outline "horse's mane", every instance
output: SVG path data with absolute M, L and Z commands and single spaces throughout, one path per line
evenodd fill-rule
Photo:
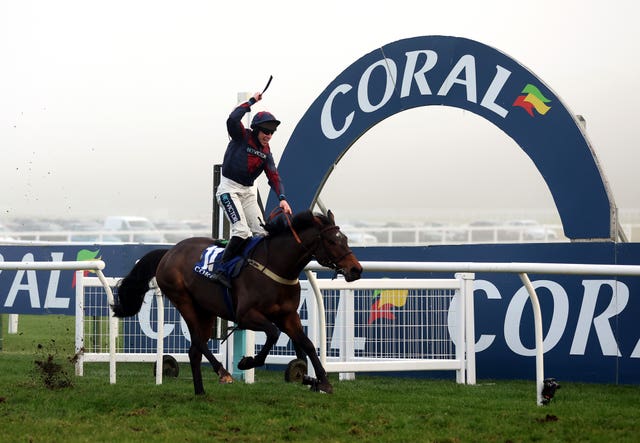
M 320 218 L 323 224 L 330 224 L 328 217 L 318 213 L 314 214 L 311 210 L 307 210 L 294 214 L 291 220 L 291 224 L 294 230 L 299 231 L 313 226 L 314 222 L 314 217 Z M 284 215 L 280 215 L 265 223 L 264 228 L 269 236 L 275 236 L 287 233 L 291 233 L 291 228 L 287 220 Z

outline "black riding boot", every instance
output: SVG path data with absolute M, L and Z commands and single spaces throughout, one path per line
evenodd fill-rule
M 232 236 L 224 250 L 223 255 L 221 259 L 221 264 L 226 263 L 237 255 L 241 248 L 244 243 L 244 239 L 237 236 Z M 213 273 L 212 280 L 213 280 L 227 287 L 227 288 L 231 288 L 231 282 L 229 278 L 225 273 L 220 270 L 218 270 Z
M 227 262 L 233 258 L 239 253 L 241 248 L 245 241 L 246 240 L 238 236 L 234 236 L 229 239 L 227 246 L 225 248 L 221 261 L 223 263 Z

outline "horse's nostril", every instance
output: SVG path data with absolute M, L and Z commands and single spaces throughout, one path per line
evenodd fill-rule
M 361 275 L 363 268 L 360 266 L 353 265 L 352 267 L 342 269 L 344 270 L 343 274 L 345 278 L 346 281 L 349 282 L 357 280 L 361 278 Z

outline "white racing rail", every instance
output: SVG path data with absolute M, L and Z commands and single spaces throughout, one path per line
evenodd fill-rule
M 471 274 L 462 274 L 454 279 L 363 279 L 354 283 L 347 283 L 343 280 L 314 279 L 314 284 L 321 287 L 327 297 L 340 305 L 331 304 L 331 313 L 325 313 L 323 296 L 314 296 L 309 281 L 302 281 L 306 293 L 307 325 L 314 342 L 320 346 L 324 368 L 331 372 L 339 372 L 342 379 L 349 378 L 356 372 L 444 370 L 455 370 L 458 383 L 475 383 L 475 363 L 473 347 L 473 315 L 472 297 L 473 289 Z M 145 320 L 131 318 L 112 323 L 110 317 L 104 324 L 110 329 L 107 335 L 95 318 L 110 315 L 107 298 L 91 289 L 102 286 L 95 277 L 84 277 L 78 272 L 76 291 L 76 348 L 77 352 L 76 371 L 81 376 L 84 363 L 113 361 L 118 362 L 156 362 L 156 367 L 162 367 L 164 341 L 156 338 L 165 336 L 165 313 L 161 294 L 153 284 L 154 290 L 147 294 Z M 354 290 L 358 291 L 361 298 L 367 299 L 374 290 L 388 290 L 392 292 L 405 290 L 422 293 L 421 300 L 438 300 L 437 312 L 431 312 L 433 323 L 429 327 L 431 332 L 422 329 L 426 324 L 420 315 L 426 315 L 427 309 L 423 304 L 411 310 L 411 318 L 403 327 L 405 332 L 414 334 L 406 337 L 403 350 L 388 351 L 356 349 L 357 335 L 362 333 L 363 322 L 354 323 Z M 269 364 L 288 364 L 295 356 L 287 344 L 280 344 L 275 347 L 267 358 Z M 257 352 L 253 331 L 244 331 L 246 336 L 239 336 L 239 357 Z M 235 346 L 232 337 L 216 357 L 228 366 L 233 363 Z M 187 348 L 173 343 L 171 354 L 178 361 L 188 361 Z M 118 338 L 114 358 L 107 353 L 103 343 L 112 342 L 114 335 L 112 328 Z M 168 326 L 174 335 L 179 331 L 174 316 L 175 309 L 169 309 Z M 333 354 L 327 362 L 327 329 L 332 329 L 334 333 L 331 341 Z M 156 384 L 162 384 L 162 371 L 156 371 Z M 119 278 L 107 278 L 109 284 L 114 289 Z M 115 383 L 115 367 L 111 367 L 110 380 Z M 243 372 L 244 381 L 252 380 L 251 373 Z M 123 322 L 130 321 L 129 326 L 138 325 L 132 329 L 124 327 Z M 148 322 L 153 318 L 156 331 Z M 411 343 L 413 347 L 408 352 L 406 343 Z M 328 324 L 327 317 L 338 324 Z M 87 310 L 93 312 L 87 321 Z M 146 326 L 146 332 L 141 330 L 143 322 Z M 187 326 L 180 324 L 181 331 Z
M 352 282 L 347 282 L 343 279 L 326 279 L 318 280 L 313 272 L 307 270 L 306 275 L 315 294 L 320 335 L 319 344 L 321 362 L 327 372 L 338 372 L 346 374 L 350 372 L 361 371 L 367 372 L 390 371 L 449 370 L 455 370 L 457 383 L 476 384 L 475 357 L 475 339 L 473 293 L 474 273 L 457 273 L 453 279 L 362 279 Z M 345 312 L 354 313 L 354 290 L 384 290 L 443 290 L 454 291 L 457 296 L 457 307 L 451 310 L 454 314 L 452 337 L 455 344 L 455 358 L 416 358 L 412 359 L 400 358 L 375 359 L 354 357 L 354 325 L 352 321 L 344 321 L 343 325 L 334 324 L 334 328 L 343 327 L 345 332 L 342 336 L 341 351 L 338 361 L 327 358 L 326 319 L 322 291 L 331 290 L 347 291 L 343 299 L 346 304 Z M 346 315 L 342 317 L 346 320 Z
M 494 273 L 517 273 L 527 290 L 533 306 L 536 355 L 536 381 L 537 405 L 543 405 L 542 391 L 544 386 L 544 361 L 542 316 L 539 301 L 535 290 L 527 274 L 596 275 L 623 276 L 640 276 L 640 266 L 632 265 L 608 265 L 557 263 L 509 263 L 489 262 L 485 263 L 465 262 L 372 262 L 360 262 L 364 269 L 368 272 L 464 272 L 475 273 L 479 272 Z M 308 275 L 313 270 L 326 270 L 316 262 L 312 262 L 306 267 Z
M 625 276 L 640 276 L 640 266 L 630 265 L 610 265 L 551 263 L 503 263 L 489 262 L 485 263 L 463 262 L 361 262 L 366 272 L 408 272 L 495 273 L 509 273 L 518 274 L 530 297 L 533 307 L 536 356 L 536 395 L 538 406 L 543 404 L 542 391 L 544 384 L 544 371 L 542 318 L 539 301 L 535 290 L 527 274 L 594 275 Z M 314 261 L 307 266 L 305 271 L 313 288 L 319 310 L 323 309 L 322 296 L 316 280 L 311 271 L 325 271 L 327 270 Z M 466 377 L 468 383 L 475 378 L 475 372 L 469 373 L 474 368 L 473 335 L 468 335 L 463 350 L 467 355 L 468 363 Z M 323 289 L 328 288 L 325 283 L 330 286 L 335 284 L 335 289 L 356 289 L 361 285 L 371 284 L 365 281 L 348 283 L 339 280 L 335 282 L 322 282 Z M 337 372 L 350 369 L 341 362 L 326 361 L 326 349 L 321 349 L 321 359 L 327 366 L 327 370 Z M 466 334 L 472 334 L 473 326 L 469 327 L 469 318 L 464 329 Z M 374 282 L 377 289 L 384 284 L 384 279 L 379 279 Z M 457 357 L 452 363 L 457 371 L 461 367 Z M 321 347 L 326 346 L 326 339 L 320 339 L 319 343 Z M 326 334 L 325 328 L 320 327 L 320 334 Z M 468 297 L 467 303 L 473 304 L 472 297 Z M 324 320 L 324 315 L 318 311 L 318 316 Z M 91 262 L 81 262 L 84 267 Z M 108 294 L 112 294 L 110 289 L 105 288 Z M 406 285 L 414 284 L 408 279 Z M 393 287 L 398 288 L 397 280 Z M 368 371 L 372 368 L 369 362 Z M 457 372 L 460 380 L 461 372 Z M 158 358 L 162 355 L 161 349 Z M 117 325 L 111 329 L 116 330 Z M 473 317 L 469 315 L 471 322 Z
M 114 303 L 113 294 L 107 280 L 102 271 L 105 267 L 104 261 L 100 260 L 91 260 L 89 261 L 72 261 L 32 262 L 28 261 L 14 262 L 10 262 L 0 261 L 0 270 L 70 270 L 81 271 L 90 270 L 95 272 L 107 295 L 109 303 Z M 110 325 L 110 331 L 111 335 L 109 344 L 110 348 L 110 355 L 115 355 L 115 336 L 117 329 L 117 319 L 113 318 L 109 321 L 114 325 Z M 109 372 L 115 374 L 115 359 L 109 359 L 110 366 L 113 370 Z M 78 315 L 78 307 L 76 304 L 76 328 L 78 327 L 77 323 Z M 115 383 L 115 378 L 110 382 Z M 76 351 L 79 345 L 76 343 Z

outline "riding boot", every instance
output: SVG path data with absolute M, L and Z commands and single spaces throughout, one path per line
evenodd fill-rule
M 246 240 L 242 238 L 237 236 L 232 236 L 228 242 L 228 243 L 224 250 L 223 255 L 221 259 L 221 263 L 225 263 L 235 257 L 239 252 L 245 241 Z
M 220 264 L 224 264 L 235 257 L 244 243 L 244 239 L 237 236 L 232 236 L 224 250 L 221 260 Z M 231 282 L 229 277 L 221 270 L 215 270 L 211 278 L 211 279 L 225 286 L 230 289 L 231 287 Z

